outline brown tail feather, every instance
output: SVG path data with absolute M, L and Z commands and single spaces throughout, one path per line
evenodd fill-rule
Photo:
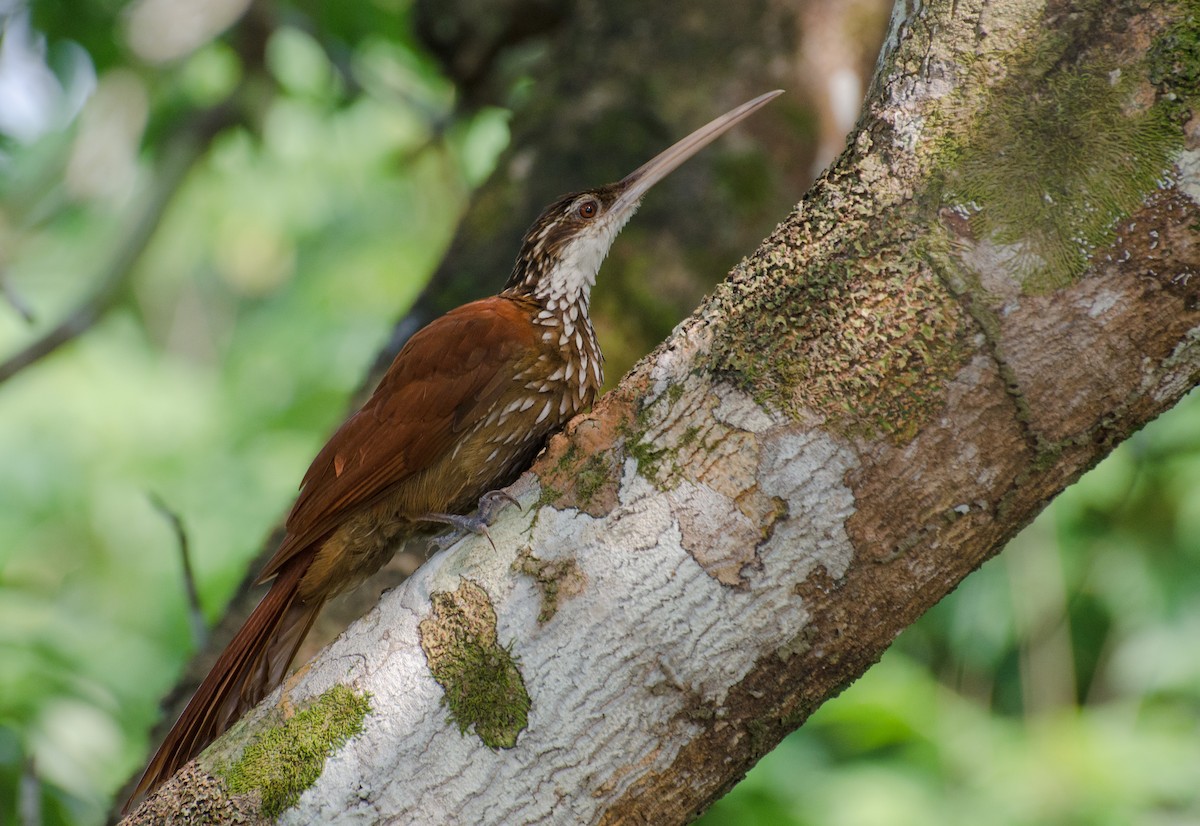
M 137 799 L 169 778 L 282 681 L 287 668 L 321 608 L 321 602 L 309 603 L 299 600 L 297 593 L 298 585 L 312 558 L 305 555 L 293 559 L 280 570 L 271 587 L 215 663 L 149 763 L 123 810 L 127 813 Z

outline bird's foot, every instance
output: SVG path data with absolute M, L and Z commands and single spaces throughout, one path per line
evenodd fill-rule
M 504 490 L 495 490 L 484 494 L 479 500 L 477 513 L 470 515 L 431 513 L 423 515 L 419 520 L 436 522 L 451 525 L 460 532 L 469 532 L 486 537 L 494 550 L 496 546 L 490 534 L 489 528 L 501 511 L 510 504 L 519 505 L 518 501 Z M 453 535 L 433 540 L 440 550 L 443 550 L 458 540 L 459 536 Z
M 484 494 L 480 497 L 477 508 L 479 519 L 489 525 L 493 524 L 495 520 L 502 511 L 510 505 L 515 505 L 520 509 L 519 501 L 505 490 L 499 489 Z

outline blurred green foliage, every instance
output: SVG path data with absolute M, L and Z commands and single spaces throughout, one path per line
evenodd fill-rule
M 62 87 L 61 124 L 28 141 L 0 135 L 0 275 L 13 305 L 0 303 L 0 354 L 34 340 L 86 296 L 153 185 L 165 145 L 186 115 L 234 98 L 246 117 L 221 131 L 176 192 L 155 236 L 97 328 L 0 387 L 0 823 L 100 823 L 115 789 L 141 764 L 158 703 L 192 649 L 177 538 L 149 495 L 159 496 L 185 524 L 207 620 L 215 619 L 383 340 L 437 263 L 471 188 L 487 175 L 508 137 L 505 112 L 454 115 L 454 91 L 414 44 L 406 0 L 274 4 L 270 26 L 239 26 L 166 61 L 154 62 L 131 46 L 135 12 L 114 0 L 41 0 L 33 5 L 32 30 L 47 34 L 46 62 Z M 903 635 L 881 663 L 764 760 L 705 820 L 714 824 L 1180 824 L 1200 821 L 1198 718 L 1200 705 L 1200 397 L 1193 396 L 1129 442 L 1060 499 L 1011 546 Z M 81 113 L 72 108 L 70 91 L 96 86 Z

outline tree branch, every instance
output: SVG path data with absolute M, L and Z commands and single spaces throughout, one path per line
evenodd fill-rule
M 98 275 L 91 293 L 59 323 L 31 343 L 0 363 L 0 383 L 4 382 L 88 331 L 115 303 L 135 266 L 158 227 L 163 214 L 193 165 L 205 152 L 213 137 L 236 120 L 235 92 L 228 101 L 199 113 L 187 122 L 166 142 L 153 174 L 153 185 L 110 259 Z
M 27 324 L 32 324 L 36 318 L 35 314 L 29 304 L 11 284 L 6 268 L 0 267 L 0 293 L 10 305 Z
M 168 521 L 176 538 L 181 561 L 181 570 L 188 610 L 187 615 L 192 632 L 193 644 L 202 647 L 208 635 L 208 629 L 204 617 L 192 565 L 189 539 L 181 518 L 157 493 L 149 493 L 148 497 L 152 506 Z

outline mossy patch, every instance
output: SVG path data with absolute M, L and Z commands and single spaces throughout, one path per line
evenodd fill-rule
M 1148 195 L 1168 182 L 1175 152 L 1182 146 L 1180 101 L 1198 93 L 1196 0 L 1183 2 L 1184 19 L 1156 38 L 1145 63 L 1130 62 L 1118 44 L 1090 35 L 1093 26 L 1123 30 L 1135 25 L 1129 9 L 1091 0 L 1064 18 L 1055 17 L 1022 55 L 1003 57 L 1008 75 L 992 88 L 983 76 L 965 83 L 964 90 L 987 88 L 986 102 L 965 128 L 955 128 L 942 142 L 939 176 L 944 184 L 942 202 L 956 206 L 968 217 L 973 237 L 1003 251 L 1004 267 L 1024 292 L 1041 292 L 1071 284 L 1087 270 L 1094 251 L 1113 242 L 1117 222 L 1140 207 Z M 989 61 L 980 60 L 980 71 L 988 71 Z
M 689 425 L 681 435 L 679 441 L 680 448 L 688 447 L 694 443 L 698 437 L 700 432 L 699 428 L 694 425 Z
M 594 497 L 611 481 L 612 476 L 609 457 L 597 454 L 584 458 L 576 444 L 571 443 L 556 465 L 555 470 L 570 479 L 577 503 L 585 510 L 591 505 Z
M 535 511 L 547 506 L 555 507 L 564 495 L 564 492 L 553 486 L 543 483 L 540 488 L 540 495 L 534 507 Z
M 255 791 L 261 794 L 263 814 L 272 819 L 296 803 L 303 792 L 313 784 L 320 775 L 326 759 L 363 730 L 363 720 L 370 711 L 369 695 L 354 693 L 348 686 L 338 685 L 321 695 L 311 704 L 281 724 L 265 731 L 247 746 L 238 760 L 228 767 L 219 768 L 217 772 L 223 778 L 230 793 L 239 794 Z
M 678 445 L 665 445 L 656 443 L 654 439 L 647 437 L 647 433 L 662 411 L 658 406 L 663 405 L 668 408 L 676 403 L 682 395 L 683 389 L 679 384 L 668 388 L 667 392 L 639 406 L 633 420 L 624 420 L 619 423 L 618 428 L 626 454 L 636 461 L 639 475 L 661 491 L 669 490 L 677 483 L 673 477 L 674 463 L 678 450 Z
M 712 349 L 713 366 L 754 395 L 758 403 L 792 412 L 804 408 L 824 415 L 831 426 L 847 433 L 871 437 L 884 433 L 899 442 L 908 441 L 942 401 L 944 383 L 954 374 L 964 352 L 960 340 L 964 326 L 963 313 L 937 277 L 923 241 L 918 238 L 884 238 L 873 249 L 858 245 L 838 259 L 800 264 L 777 250 L 751 262 L 757 289 L 727 304 L 730 319 Z M 888 222 L 894 226 L 910 225 L 910 218 L 894 214 Z M 882 225 L 873 232 L 887 233 Z
M 533 555 L 532 549 L 526 547 L 520 551 L 512 566 L 513 571 L 532 577 L 541 591 L 541 606 L 537 619 L 539 623 L 545 623 L 552 619 L 558 610 L 560 600 L 581 593 L 586 583 L 586 579 L 575 560 L 571 558 L 556 560 L 542 560 Z
M 1154 41 L 1148 53 L 1147 66 L 1149 79 L 1160 92 L 1162 105 L 1180 110 L 1182 116 L 1184 107 L 1194 111 L 1200 100 L 1200 0 L 1187 0 L 1180 4 L 1181 17 Z
M 670 448 L 656 445 L 644 439 L 644 429 L 637 429 L 626 427 L 622 429 L 625 449 L 629 456 L 635 459 L 637 463 L 639 475 L 651 482 L 660 490 L 666 489 L 665 484 L 660 478 L 660 473 L 663 462 L 670 456 Z
M 538 506 L 548 505 L 557 508 L 572 506 L 596 517 L 605 513 L 615 504 L 619 470 L 614 452 L 610 450 L 587 454 L 587 448 L 581 446 L 571 437 L 549 471 L 544 473 L 540 479 L 541 494 Z
M 587 458 L 579 469 L 576 479 L 576 492 L 580 502 L 585 508 L 591 505 L 594 497 L 608 484 L 610 477 L 610 468 L 606 457 L 597 455 Z
M 444 690 L 443 703 L 449 711 L 449 720 L 463 733 L 472 728 L 483 743 L 491 748 L 512 748 L 527 725 L 531 701 L 511 649 L 498 643 L 495 612 L 486 590 L 465 578 L 454 592 L 434 592 L 431 597 L 432 613 L 419 624 L 420 643 L 434 677 Z

